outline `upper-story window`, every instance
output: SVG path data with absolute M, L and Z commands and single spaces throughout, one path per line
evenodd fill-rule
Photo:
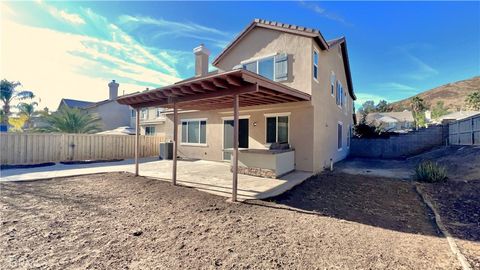
M 332 70 L 330 78 L 330 90 L 332 97 L 335 96 L 335 87 L 336 77 L 334 72 Z
M 142 108 L 141 111 L 141 119 L 147 119 L 148 117 L 148 109 L 146 108 Z
M 243 63 L 243 69 L 256 73 L 271 80 L 280 81 L 288 79 L 288 63 L 287 65 L 288 58 L 286 54 L 278 54 L 276 55 L 262 58 L 252 61 Z
M 158 118 L 162 117 L 162 114 L 164 110 L 163 108 L 156 108 L 156 118 Z
M 344 97 L 343 90 L 344 92 L 343 88 L 342 83 L 341 85 L 340 81 L 337 81 L 336 94 L 336 103 L 339 107 L 343 107 Z
M 314 50 L 313 55 L 313 78 L 318 81 L 318 52 Z

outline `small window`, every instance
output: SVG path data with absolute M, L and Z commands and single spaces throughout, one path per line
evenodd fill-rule
M 248 63 L 243 65 L 244 69 L 252 72 L 257 73 L 257 63 L 256 61 L 254 62 Z
M 270 116 L 266 118 L 266 143 L 288 143 L 289 139 L 289 116 Z
M 335 89 L 335 85 L 336 79 L 335 73 L 332 71 L 330 79 L 330 89 L 332 97 L 336 94 L 334 94 Z
M 153 126 L 146 126 L 145 129 L 145 135 L 155 135 L 155 127 Z
M 316 51 L 314 51 L 313 56 L 313 75 L 314 79 L 318 81 L 318 52 Z
M 147 119 L 148 117 L 148 109 L 144 108 L 142 109 L 141 110 L 141 118 L 143 119 Z
M 337 148 L 338 150 L 342 150 L 342 139 L 343 141 L 342 135 L 343 125 L 340 121 L 337 125 Z
M 136 113 L 135 114 L 135 110 L 133 108 L 131 111 L 131 117 L 134 118 Z
M 181 141 L 182 143 L 195 144 L 206 144 L 206 120 L 182 120 L 182 130 Z
M 156 108 L 156 118 L 158 118 L 162 117 L 162 114 L 164 110 L 163 108 Z

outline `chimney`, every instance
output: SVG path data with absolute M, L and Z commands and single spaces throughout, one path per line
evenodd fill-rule
M 210 53 L 210 51 L 203 45 L 205 44 L 199 44 L 201 45 L 193 49 L 193 51 L 195 55 L 195 76 L 197 77 L 206 75 L 208 72 L 208 61 Z
M 109 88 L 109 100 L 113 100 L 117 98 L 118 96 L 118 92 L 119 84 L 114 81 L 116 80 L 111 80 L 113 81 L 108 84 Z

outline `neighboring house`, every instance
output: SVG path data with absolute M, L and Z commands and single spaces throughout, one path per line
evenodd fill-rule
M 455 112 L 444 115 L 435 120 L 436 123 L 441 123 L 445 121 L 452 121 L 459 120 L 470 117 L 476 115 L 480 114 L 480 111 L 457 111 L 459 112 Z
M 366 118 L 366 122 L 371 125 L 378 127 L 380 127 L 384 130 L 389 131 L 407 131 L 412 129 L 415 127 L 413 115 L 411 111 L 406 110 L 401 112 L 379 112 L 369 113 Z
M 329 167 L 331 161 L 335 162 L 344 159 L 349 154 L 351 130 L 353 123 L 353 103 L 356 98 L 353 89 L 345 37 L 327 41 L 318 30 L 287 24 L 256 19 L 245 29 L 213 60 L 212 65 L 219 70 L 208 73 L 209 51 L 203 44 L 194 49 L 195 59 L 195 76 L 171 85 L 141 93 L 121 97 L 119 102 L 135 107 L 152 106 L 172 107 L 173 102 L 179 102 L 180 110 L 178 114 L 178 154 L 183 157 L 220 161 L 231 159 L 233 143 L 233 99 L 238 96 L 239 108 L 239 123 L 238 146 L 242 149 L 239 154 L 239 166 L 253 168 L 250 172 L 239 168 L 240 172 L 249 174 L 259 170 L 262 177 L 274 171 L 275 176 L 295 169 L 312 172 L 317 172 Z M 173 138 L 173 114 L 168 109 L 165 127 L 167 140 Z M 287 142 L 288 155 L 282 156 L 284 152 L 270 149 Z
M 72 108 L 76 108 L 87 111 L 89 113 L 98 115 L 101 119 L 101 126 L 102 130 L 112 130 L 116 128 L 126 126 L 130 126 L 131 120 L 131 110 L 129 106 L 120 104 L 117 101 L 119 84 L 113 80 L 108 84 L 109 90 L 109 98 L 106 100 L 95 102 L 86 101 L 69 99 L 62 99 L 59 105 L 58 110 L 65 106 Z
M 160 107 L 147 107 L 149 108 L 144 108 L 140 110 L 140 134 L 145 135 L 160 135 L 165 133 L 165 119 L 166 121 L 165 113 L 165 109 Z M 130 124 L 132 127 L 135 126 L 135 110 L 131 109 L 131 120 Z

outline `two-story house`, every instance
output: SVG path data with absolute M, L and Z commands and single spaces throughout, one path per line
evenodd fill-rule
M 165 133 L 165 122 L 166 118 L 164 113 L 165 109 L 161 107 L 150 107 L 146 108 L 142 108 L 140 111 L 140 135 L 161 135 Z M 133 108 L 131 111 L 130 126 L 133 127 L 135 126 L 135 111 Z
M 294 170 L 317 172 L 346 157 L 349 152 L 351 129 L 353 122 L 353 103 L 356 98 L 353 91 L 346 41 L 344 37 L 327 41 L 318 30 L 287 24 L 257 19 L 250 23 L 211 63 L 218 70 L 208 73 L 209 51 L 202 45 L 194 49 L 195 59 L 195 76 L 168 86 L 142 93 L 122 97 L 119 101 L 139 110 L 143 107 L 158 106 L 175 109 L 166 111 L 165 131 L 167 139 L 177 140 L 178 156 L 217 161 L 230 161 L 234 152 L 240 173 L 254 174 L 260 172 L 261 176 L 276 177 Z M 238 118 L 238 127 L 234 127 L 235 114 Z M 239 151 L 233 143 L 237 139 Z

